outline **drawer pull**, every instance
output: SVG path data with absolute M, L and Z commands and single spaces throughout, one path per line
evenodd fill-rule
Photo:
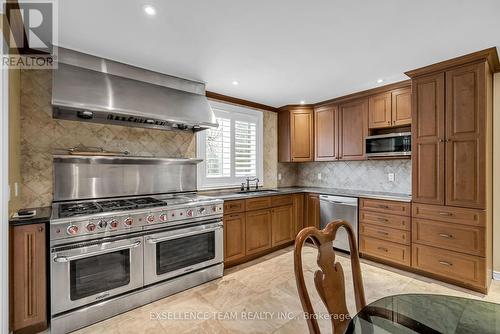
M 446 261 L 439 261 L 440 264 L 446 266 L 452 266 L 452 263 L 450 263 Z
M 454 237 L 450 234 L 448 234 L 440 233 L 439 236 L 443 238 L 451 239 Z
M 378 218 L 377 217 L 378 221 L 384 222 L 388 222 L 388 219 L 382 218 Z
M 238 208 L 242 206 L 238 204 L 237 204 L 230 204 L 229 207 L 232 208 Z
M 390 234 L 387 232 L 381 231 L 377 231 L 378 234 L 384 235 L 388 236 Z
M 444 216 L 453 216 L 453 214 L 449 212 L 439 212 L 439 215 Z
M 381 205 L 377 205 L 377 207 L 385 209 L 389 209 L 389 206 L 388 205 L 384 205 L 380 204 Z
M 386 252 L 388 252 L 388 249 L 384 247 L 379 247 L 376 249 Z

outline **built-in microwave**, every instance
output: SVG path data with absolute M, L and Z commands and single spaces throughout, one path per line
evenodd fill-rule
M 371 157 L 411 156 L 411 132 L 405 132 L 401 133 L 395 133 L 371 136 L 366 137 L 365 142 L 366 156 L 370 158 Z

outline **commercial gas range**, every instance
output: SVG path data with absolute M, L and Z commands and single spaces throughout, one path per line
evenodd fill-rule
M 180 291 L 222 276 L 223 268 L 223 201 L 215 198 L 200 196 L 193 192 L 196 188 L 196 160 L 122 157 L 94 157 L 54 156 L 54 195 L 53 212 L 50 224 L 51 312 L 51 333 L 66 333 Z

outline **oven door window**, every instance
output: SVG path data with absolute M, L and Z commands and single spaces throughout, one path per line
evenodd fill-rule
M 209 232 L 190 236 L 160 242 L 156 244 L 156 275 L 162 275 L 182 268 L 186 268 L 215 258 L 215 232 Z
M 70 297 L 73 301 L 124 286 L 127 286 L 130 282 L 130 249 L 118 251 L 71 261 L 70 264 Z
M 409 137 L 402 136 L 400 137 L 378 138 L 376 139 L 367 139 L 366 153 L 390 153 L 405 152 L 410 150 L 411 143 Z

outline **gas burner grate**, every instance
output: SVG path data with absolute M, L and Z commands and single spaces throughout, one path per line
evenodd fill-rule
M 167 205 L 167 203 L 163 201 L 150 197 L 144 197 L 142 198 L 137 198 L 129 199 L 128 201 L 135 204 L 138 208 L 154 207 Z
M 108 200 L 106 201 L 98 201 L 97 203 L 103 210 L 105 212 L 120 210 L 124 210 L 137 208 L 136 207 L 136 205 L 128 200 Z
M 83 203 L 75 203 L 61 204 L 59 211 L 59 217 L 71 217 L 79 215 L 91 214 L 100 212 L 102 209 L 93 202 L 87 202 Z

